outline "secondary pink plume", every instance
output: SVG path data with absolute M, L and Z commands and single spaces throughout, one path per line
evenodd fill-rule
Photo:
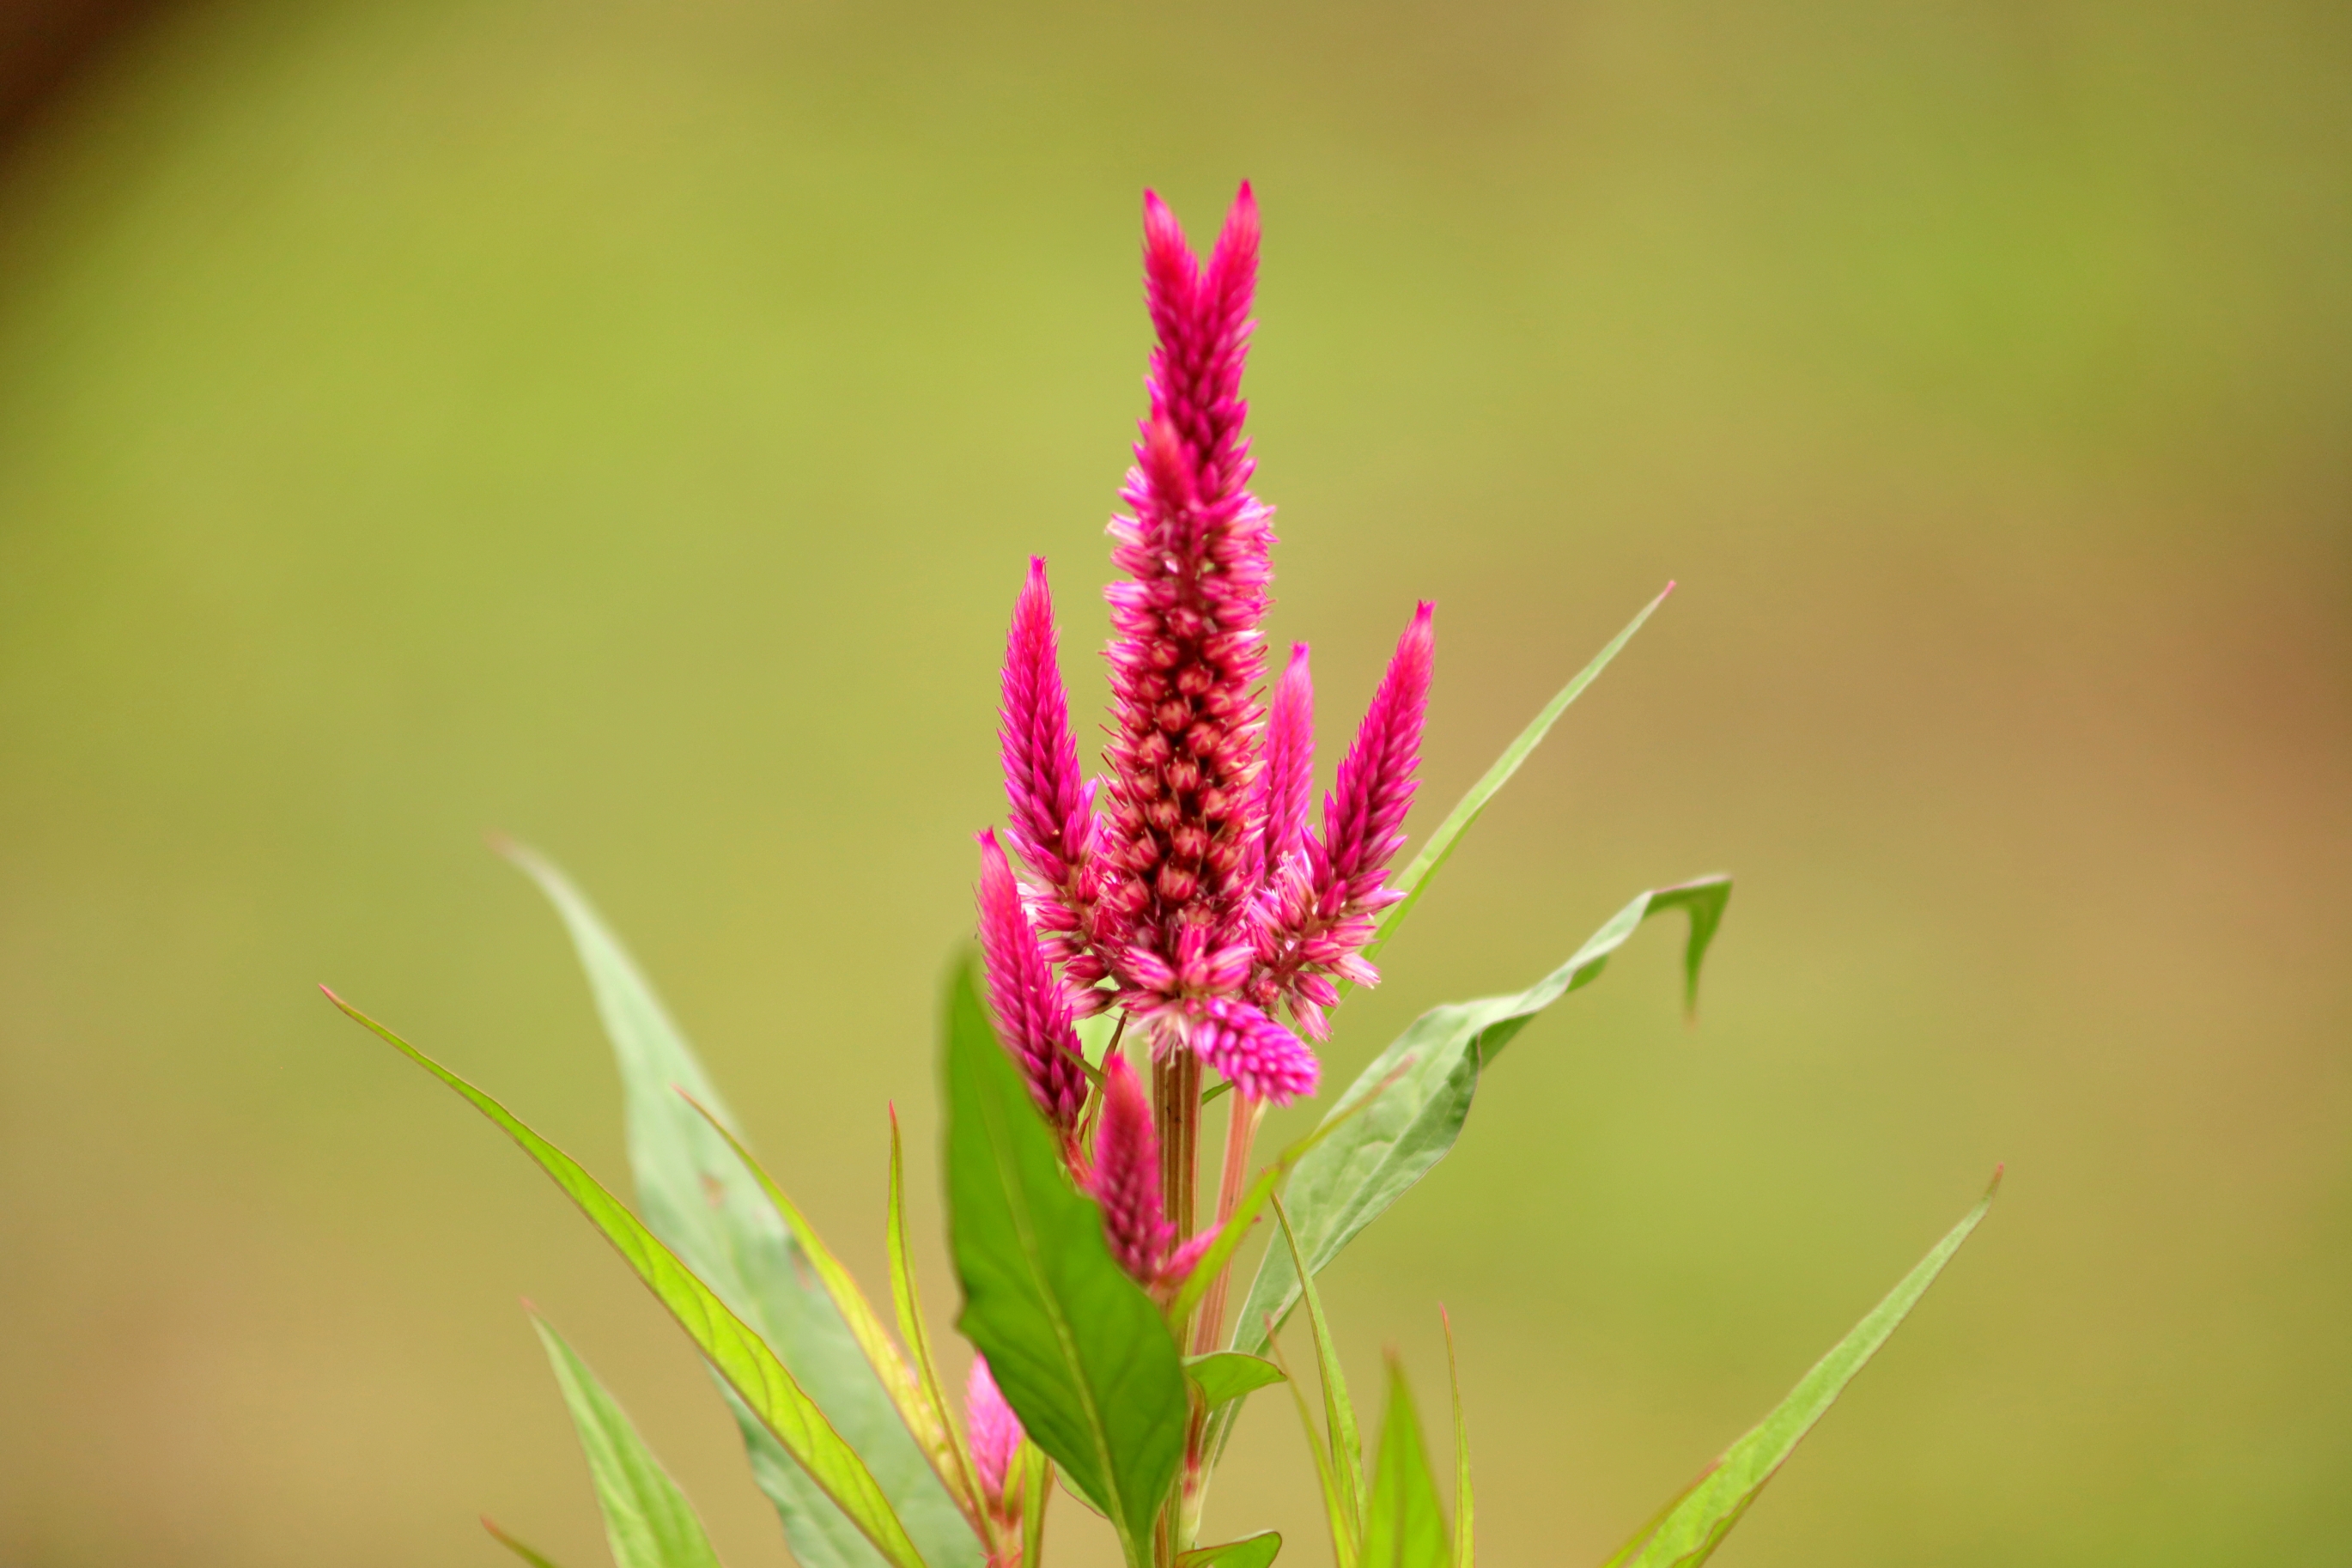
M 965 1391 L 965 1411 L 970 1453 L 985 1498 L 993 1511 L 1003 1503 L 1011 1463 L 1024 1436 L 1024 1428 L 997 1387 L 984 1356 L 974 1355 Z
M 1401 639 L 1353 743 L 1339 764 L 1333 789 L 1324 796 L 1320 831 L 1307 836 L 1304 875 L 1272 887 L 1270 931 L 1261 939 L 1261 956 L 1271 954 L 1253 994 L 1286 995 L 1301 1027 L 1317 1038 L 1326 1033 L 1325 1010 L 1339 1000 L 1333 976 L 1368 984 L 1378 983 L 1378 973 L 1360 953 L 1374 934 L 1377 914 L 1403 897 L 1384 882 L 1389 864 L 1404 840 L 1402 826 L 1412 803 L 1433 658 L 1433 605 L 1423 602 Z
M 1234 1084 L 1236 1091 L 1250 1099 L 1282 1106 L 1314 1091 L 1319 1078 L 1319 1063 L 1310 1049 L 1274 1019 L 1245 1002 L 1217 997 L 1197 1005 L 1198 1015 L 1190 1025 L 1191 1045 L 1205 1062 Z
M 1082 778 L 1057 658 L 1058 640 L 1044 558 L 1033 556 L 1025 584 L 1016 603 L 1002 675 L 999 732 L 1010 820 L 1005 838 L 1044 885 L 1044 895 L 1034 900 L 1047 959 L 1063 963 L 1072 984 L 1086 988 L 1105 976 L 1105 967 L 1087 944 L 1093 916 L 1089 862 L 1094 835 L 1093 790 Z
M 1129 578 L 1107 589 L 1115 636 L 1109 655 L 1115 710 L 1097 931 L 1127 1007 L 1159 1014 L 1174 999 L 1232 993 L 1245 980 L 1254 944 L 1251 925 L 1263 858 L 1254 765 L 1262 715 L 1252 693 L 1265 665 L 1260 624 L 1269 599 L 1271 512 L 1244 489 L 1254 467 L 1240 432 L 1247 410 L 1240 394 L 1259 239 L 1255 202 L 1244 185 L 1206 267 L 1198 262 L 1172 216 L 1156 195 L 1146 195 L 1145 262 L 1148 300 L 1158 340 L 1148 384 L 1150 404 L 1122 497 L 1131 513 L 1112 520 L 1113 561 Z
M 1174 1237 L 1162 1206 L 1160 1147 L 1150 1100 L 1132 1065 L 1119 1052 L 1112 1052 L 1104 1063 L 1103 1099 L 1094 1152 L 1091 1190 L 1102 1211 L 1106 1235 L 1114 1258 L 1134 1279 L 1149 1288 L 1158 1284 Z
M 1280 880 L 1285 867 L 1303 858 L 1313 770 L 1313 689 L 1307 643 L 1297 643 L 1275 688 L 1268 721 L 1262 773 L 1265 818 L 1264 875 L 1269 883 Z
M 1002 1040 L 1021 1066 L 1034 1100 L 1066 1142 L 1073 1138 L 1087 1089 L 1080 1048 L 1066 995 L 1053 973 L 1025 913 L 1013 873 L 992 829 L 977 835 L 982 853 L 982 873 L 978 894 L 981 932 L 992 1007 Z

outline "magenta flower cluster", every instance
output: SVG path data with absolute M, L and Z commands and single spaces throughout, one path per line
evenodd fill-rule
M 1010 815 L 1003 839 L 1027 873 L 1021 882 L 992 832 L 982 834 L 981 925 L 994 1016 L 1043 1112 L 1064 1137 L 1072 1167 L 1101 1201 L 1120 1259 L 1139 1281 L 1165 1287 L 1199 1244 L 1179 1245 L 1168 1214 L 1190 1211 L 1167 1187 L 1151 1104 L 1136 1072 L 1114 1051 L 1090 1090 L 1074 1020 L 1112 1011 L 1158 1063 L 1184 1051 L 1233 1084 L 1244 1105 L 1286 1104 L 1316 1089 L 1320 1064 L 1302 1037 L 1323 1039 L 1340 983 L 1378 981 L 1364 954 L 1381 912 L 1402 897 L 1387 882 L 1412 798 L 1432 667 L 1432 605 L 1419 605 L 1312 825 L 1313 695 L 1307 645 L 1296 646 L 1266 703 L 1263 622 L 1271 600 L 1272 510 L 1248 489 L 1254 472 L 1242 390 L 1259 250 L 1257 208 L 1244 185 L 1204 265 L 1161 200 L 1147 193 L 1143 245 L 1147 303 L 1158 340 L 1147 380 L 1150 403 L 1109 534 L 1121 579 L 1108 586 L 1110 722 L 1103 777 L 1084 778 L 1057 658 L 1058 638 L 1044 560 L 1034 559 L 1014 609 L 1002 679 L 1000 737 Z

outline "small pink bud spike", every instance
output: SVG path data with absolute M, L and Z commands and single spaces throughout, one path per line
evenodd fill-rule
M 1190 1024 L 1191 1045 L 1205 1062 L 1234 1084 L 1236 1092 L 1249 1100 L 1286 1107 L 1294 1099 L 1313 1094 L 1319 1078 L 1319 1063 L 1310 1049 L 1281 1025 L 1246 1003 L 1219 997 L 1197 1005 L 1198 1016 Z
M 1016 603 L 1002 677 L 999 734 L 1010 817 L 1006 837 L 1013 848 L 1045 884 L 1045 895 L 1035 900 L 1046 958 L 1062 963 L 1074 987 L 1091 987 L 1107 971 L 1091 948 L 1096 879 L 1090 863 L 1096 829 L 1092 788 L 1083 782 L 1057 657 L 1058 641 L 1044 558 L 1033 556 L 1026 583 Z M 1077 999 L 1091 1002 L 1097 994 L 1081 990 Z
M 1272 953 L 1254 995 L 1285 994 L 1301 1027 L 1318 1039 L 1326 1031 L 1324 1010 L 1339 999 L 1332 977 L 1376 984 L 1379 973 L 1359 954 L 1376 931 L 1375 915 L 1402 896 L 1384 885 L 1388 865 L 1403 842 L 1402 826 L 1412 802 L 1433 659 L 1433 605 L 1423 602 L 1401 639 L 1353 743 L 1339 766 L 1333 789 L 1324 797 L 1320 832 L 1307 837 L 1304 883 L 1277 889 L 1271 931 L 1260 946 Z
M 1025 1435 L 1020 1422 L 1002 1395 L 983 1356 L 974 1355 L 965 1391 L 965 1413 L 970 1453 L 991 1513 L 1002 1513 L 1010 1465 Z
M 1297 643 L 1273 693 L 1263 764 L 1265 824 L 1264 871 L 1268 882 L 1278 881 L 1286 866 L 1304 856 L 1313 767 L 1313 689 L 1307 643 Z
M 1146 195 L 1144 254 L 1148 303 L 1158 338 L 1148 380 L 1150 404 L 1122 497 L 1131 513 L 1112 521 L 1113 561 L 1130 579 L 1108 589 L 1115 637 L 1109 654 L 1115 712 L 1096 931 L 1099 948 L 1131 1012 L 1158 1016 L 1174 1000 L 1238 991 L 1255 950 L 1255 901 L 1264 866 L 1256 751 L 1263 716 L 1252 692 L 1263 672 L 1262 622 L 1271 577 L 1269 510 L 1244 489 L 1254 468 L 1241 431 L 1247 409 L 1240 395 L 1258 248 L 1256 204 L 1244 184 L 1205 268 L 1197 260 L 1164 202 Z
M 991 829 L 977 836 L 982 852 L 982 876 L 979 888 L 980 926 L 992 1007 L 1002 1040 L 1022 1068 L 1036 1104 L 1066 1142 L 1074 1136 L 1087 1089 L 1083 1061 L 1067 1000 L 1053 974 L 1027 916 L 1009 863 Z
M 1135 1279 L 1148 1288 L 1156 1285 L 1174 1238 L 1162 1207 L 1160 1147 L 1150 1099 L 1137 1073 L 1123 1054 L 1114 1052 L 1105 1060 L 1100 1120 L 1096 1137 L 1091 1190 L 1102 1211 L 1107 1239 L 1115 1260 Z

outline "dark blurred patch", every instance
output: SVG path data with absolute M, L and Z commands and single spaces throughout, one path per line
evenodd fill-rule
M 39 121 L 49 105 L 116 43 L 154 14 L 166 10 L 170 0 L 7 0 L 0 5 L 0 153 L 5 153 L 28 127 Z

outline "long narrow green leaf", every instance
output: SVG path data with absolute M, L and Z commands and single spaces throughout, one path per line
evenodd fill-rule
M 1266 1338 L 1266 1350 L 1280 1370 L 1290 1393 L 1316 1471 L 1320 1493 L 1324 1500 L 1337 1568 L 1353 1568 L 1355 1549 L 1353 1529 L 1327 1446 L 1308 1405 L 1302 1388 L 1281 1351 L 1278 1336 L 1269 1324 Z
M 823 1285 L 797 1250 L 785 1223 L 712 1127 L 678 1094 L 683 1089 L 731 1131 L 736 1123 L 690 1046 L 621 942 L 582 894 L 551 863 L 521 846 L 500 844 L 501 852 L 531 878 L 555 908 L 572 940 L 620 1071 L 634 1182 L 647 1226 L 768 1343 L 870 1469 L 925 1559 L 936 1568 L 982 1568 L 981 1545 L 866 1363 Z M 728 1397 L 759 1485 L 774 1504 L 801 1568 L 880 1568 L 875 1550 L 730 1391 Z
M 947 1156 L 951 1249 L 966 1298 L 959 1326 L 982 1352 L 1028 1436 L 1058 1463 L 1074 1487 L 1103 1510 L 1132 1565 L 1147 1563 L 1156 1517 L 1177 1473 L 1191 1403 L 1176 1342 L 1155 1304 L 1110 1257 L 1097 1206 L 1068 1181 L 1057 1145 L 987 1017 L 968 954 L 950 977 L 945 1018 Z
M 1441 1305 L 1441 1318 L 1446 1342 L 1456 1468 L 1455 1489 L 1454 1568 L 1474 1568 L 1474 1503 L 1469 1447 L 1466 1432 L 1454 1341 L 1449 1315 Z
M 851 1334 L 940 1480 L 959 1500 L 974 1532 L 985 1530 L 976 1476 L 970 1471 L 967 1453 L 880 1321 L 854 1277 L 830 1250 L 805 1215 L 735 1135 L 705 1107 L 695 1105 L 726 1142 L 791 1228 L 795 1240 L 846 1324 Z
M 1446 861 L 1461 837 L 1547 735 L 1560 716 L 1611 662 L 1674 590 L 1671 581 L 1589 664 L 1560 689 L 1450 812 L 1393 885 L 1406 896 L 1385 913 L 1364 953 L 1368 958 L 1377 952 L 1416 904 L 1427 884 Z
M 1200 1389 L 1205 1408 L 1212 1409 L 1284 1378 L 1284 1373 L 1278 1365 L 1261 1357 L 1234 1352 L 1221 1352 L 1185 1359 L 1185 1375 Z
M 1903 1321 L 1983 1218 L 1999 1190 L 1999 1171 L 1983 1196 L 1902 1281 L 1801 1380 L 1789 1395 L 1758 1426 L 1731 1446 L 1680 1501 L 1667 1511 L 1631 1561 L 1633 1568 L 1695 1568 L 1713 1552 L 1808 1432 Z
M 548 1355 L 586 1456 L 615 1568 L 719 1568 L 719 1559 L 691 1504 L 645 1444 L 624 1411 L 558 1332 L 534 1311 L 531 1320 Z
M 1451 1555 L 1445 1521 L 1413 1401 L 1400 1360 L 1391 1352 L 1388 1359 L 1388 1399 L 1377 1456 L 1364 1536 L 1362 1568 L 1447 1568 Z
M 1282 1538 L 1277 1531 L 1267 1531 L 1236 1541 L 1181 1552 L 1177 1559 L 1178 1568 L 1270 1568 L 1281 1549 Z
M 534 1568 L 557 1568 L 552 1562 L 506 1531 L 485 1514 L 479 1520 L 488 1533 L 513 1554 Z
M 328 997 L 341 1009 L 468 1100 L 529 1153 L 592 1221 L 654 1293 L 781 1446 L 894 1568 L 923 1568 L 923 1560 L 869 1470 L 764 1342 L 632 1213 L 572 1158 L 510 1113 L 499 1102 L 331 993 Z
M 1304 1264 L 1297 1237 L 1284 1203 L 1277 1197 L 1272 1204 L 1290 1255 L 1304 1283 L 1304 1295 L 1322 1390 L 1330 1447 L 1332 1474 L 1349 1531 L 1347 1552 L 1341 1556 L 1341 1568 L 1360 1561 L 1364 1541 L 1365 1514 L 1361 1474 L 1362 1461 L 1358 1423 L 1336 1348 L 1310 1272 Z
M 1049 1458 L 1034 1444 L 1024 1440 L 1016 1453 L 1022 1500 L 1022 1568 L 1042 1568 L 1045 1521 L 1055 1479 L 1055 1468 Z
M 903 1188 L 903 1153 L 894 1105 L 889 1110 L 890 1152 L 887 1223 L 887 1240 L 894 1309 L 901 1337 L 908 1350 L 922 1394 L 940 1430 L 944 1432 L 958 1466 L 959 1488 L 964 1495 L 977 1499 L 982 1489 L 967 1446 L 961 1439 L 931 1351 L 919 1298 L 906 1221 Z
M 1643 893 L 1628 903 L 1558 969 L 1519 994 L 1441 1006 L 1423 1015 L 1360 1074 L 1325 1120 L 1346 1124 L 1299 1160 L 1284 1193 L 1310 1270 L 1318 1271 L 1450 1151 L 1467 1114 L 1483 1069 L 1532 1019 L 1561 996 L 1591 982 L 1645 919 L 1671 909 L 1688 910 L 1691 929 L 1685 953 L 1686 985 L 1693 986 L 1731 889 L 1728 879 L 1716 878 Z M 1236 1321 L 1233 1348 L 1252 1352 L 1262 1346 L 1265 1321 L 1281 1321 L 1297 1302 L 1299 1276 L 1286 1250 L 1268 1247 Z M 1361 1101 L 1378 1091 L 1378 1100 L 1357 1115 Z

